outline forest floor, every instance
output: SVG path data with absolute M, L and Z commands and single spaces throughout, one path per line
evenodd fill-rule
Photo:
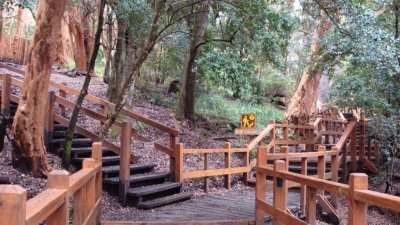
M 232 146 L 242 146 L 244 140 L 223 129 L 219 129 L 218 125 L 214 124 L 212 119 L 208 120 L 203 120 L 193 128 L 189 128 L 187 122 L 181 123 L 174 119 L 174 114 L 167 100 L 170 96 L 166 92 L 166 87 L 161 87 L 156 88 L 164 98 L 156 104 L 142 98 L 133 97 L 132 110 L 145 116 L 180 130 L 180 140 L 186 148 L 222 148 L 226 141 L 232 142 Z M 0 176 L 6 176 L 10 177 L 11 183 L 20 185 L 27 190 L 28 198 L 32 197 L 46 189 L 47 180 L 42 178 L 34 178 L 20 170 L 12 167 L 11 160 L 12 145 L 6 140 L 5 148 L 0 154 Z M 134 141 L 133 145 L 134 153 L 139 156 L 139 162 L 152 162 L 158 164 L 156 171 L 166 171 L 169 167 L 169 160 L 166 155 L 155 150 L 149 144 Z M 225 194 L 229 191 L 224 188 L 223 176 L 210 178 L 210 186 L 209 193 L 204 193 L 203 189 L 203 179 L 195 179 L 186 181 L 184 185 L 184 191 L 189 191 L 194 193 L 194 198 L 202 197 L 206 194 Z M 104 192 L 104 218 L 116 218 L 125 219 L 124 215 L 128 215 L 134 213 L 150 213 L 155 211 L 138 210 L 138 209 L 131 207 L 124 208 L 120 206 L 116 197 Z M 369 208 L 369 224 L 399 224 L 400 218 L 400 214 L 378 209 L 375 207 Z M 71 77 L 53 73 L 52 80 L 59 83 L 64 83 L 73 88 L 80 89 L 84 77 Z M 102 82 L 102 77 L 93 77 L 89 90 L 89 94 L 104 98 L 107 85 Z M 135 125 L 142 135 L 149 136 L 153 140 L 159 140 L 166 143 L 169 139 L 163 134 L 158 132 L 151 128 L 139 123 Z M 185 157 L 185 170 L 187 171 L 199 169 L 203 167 L 204 163 L 202 155 L 192 155 L 189 157 Z M 79 117 L 79 125 L 97 132 L 101 125 L 96 121 L 83 117 Z M 344 224 L 347 219 L 347 199 L 340 196 L 339 201 L 338 213 Z M 246 187 L 241 181 L 241 175 L 233 176 L 232 189 L 236 191 L 253 190 L 251 187 Z M 211 156 L 209 160 L 211 168 L 223 168 L 225 159 L 217 154 Z M 58 156 L 48 153 L 49 164 L 54 169 L 62 169 L 61 165 L 61 161 Z M 385 184 L 381 183 L 375 187 L 371 185 L 371 189 L 383 192 Z M 235 155 L 233 165 L 239 165 L 242 161 L 241 156 Z M 118 140 L 118 133 L 112 131 L 110 136 L 116 143 Z M 84 106 L 92 109 L 98 107 L 85 102 Z M 15 77 L 22 78 L 20 74 L 10 73 Z M 139 91 L 139 96 L 147 94 Z M 67 97 L 73 100 L 72 96 Z M 396 187 L 400 186 L 396 183 Z M 319 224 L 326 224 L 322 222 Z

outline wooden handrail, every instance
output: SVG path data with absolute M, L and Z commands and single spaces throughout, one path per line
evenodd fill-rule
M 348 138 L 350 138 L 351 133 L 352 133 L 356 126 L 356 122 L 354 121 L 352 122 L 350 122 L 350 123 L 346 128 L 338 142 L 333 148 L 334 148 L 338 151 L 341 151 Z
M 122 109 L 121 114 L 125 115 L 131 118 L 144 123 L 161 131 L 177 136 L 179 135 L 179 130 L 169 127 L 153 120 L 133 112 L 126 109 Z M 50 86 L 66 92 L 75 96 L 80 96 L 80 91 L 76 89 L 67 86 L 63 84 L 57 83 L 53 81 L 50 81 Z M 85 98 L 85 100 L 92 102 L 92 103 L 105 106 L 109 108 L 114 108 L 115 104 L 105 100 L 97 97 L 93 95 L 88 94 Z M 13 67 L 3 63 L 0 63 L 0 67 L 1 67 L 24 76 L 24 71 Z M 18 80 L 13 78 L 13 83 L 17 86 L 22 87 L 23 83 Z
M 275 128 L 275 125 L 273 124 L 269 124 L 254 140 L 250 142 L 250 143 L 247 147 L 248 149 L 252 149 L 256 147 L 261 141 L 264 138 Z
M 54 213 L 65 201 L 65 197 L 68 191 L 61 189 L 49 189 L 39 194 L 27 202 L 26 209 L 26 225 L 35 225 L 40 223 L 47 219 L 50 215 Z
M 40 193 L 28 201 L 26 201 L 26 190 L 16 185 L 0 185 L 0 197 L 1 201 L 0 220 L 0 224 L 17 225 L 25 224 L 30 225 L 36 225 L 46 221 L 50 225 L 65 225 L 69 224 L 69 203 L 70 197 L 73 197 L 73 224 L 100 224 L 101 201 L 102 201 L 101 165 L 102 157 L 101 158 L 102 147 L 100 143 L 94 143 L 92 146 L 92 158 L 83 160 L 83 165 L 81 170 L 71 176 L 67 171 L 57 170 L 48 174 L 48 189 Z

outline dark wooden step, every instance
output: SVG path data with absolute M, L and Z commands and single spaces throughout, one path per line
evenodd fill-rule
M 139 173 L 145 173 L 150 171 L 157 165 L 155 164 L 131 164 L 130 166 L 130 170 L 132 174 Z M 111 175 L 118 175 L 120 170 L 120 166 L 118 165 L 114 166 L 111 166 L 103 167 L 102 170 L 104 176 L 108 177 Z
M 118 154 L 117 156 L 113 156 L 103 157 L 102 160 L 102 165 L 107 166 L 109 166 L 119 164 L 120 158 L 120 157 Z M 87 159 L 85 158 L 72 158 L 71 161 L 75 163 L 82 163 L 84 159 Z
M 165 205 L 181 201 L 190 199 L 192 197 L 192 193 L 178 193 L 180 194 L 176 194 L 164 197 L 151 200 L 143 202 L 138 203 L 137 208 L 142 209 L 149 209 Z
M 66 131 L 54 131 L 52 132 L 53 138 L 54 139 L 61 139 L 66 137 Z M 86 137 L 78 133 L 74 133 L 74 139 L 77 138 L 84 138 Z
M 168 178 L 170 174 L 168 173 L 148 173 L 150 174 L 145 174 L 131 175 L 129 179 L 130 187 L 136 187 L 143 186 L 151 184 L 159 184 L 165 182 L 167 178 Z M 103 183 L 108 184 L 114 185 L 118 185 L 119 183 L 119 177 L 114 177 L 112 178 L 107 178 L 103 179 Z
M 85 146 L 91 146 L 93 142 L 91 139 L 87 138 L 74 138 L 72 144 L 73 146 L 77 146 L 78 145 L 82 147 Z M 52 139 L 50 142 L 51 144 L 56 145 L 64 145 L 65 141 L 65 139 L 64 138 L 60 138 L 58 139 Z
M 69 128 L 61 124 L 54 124 L 53 128 L 55 132 L 56 131 L 65 131 Z
M 175 190 L 178 189 L 179 191 L 182 186 L 182 183 L 164 183 L 162 184 L 155 185 L 149 186 L 145 186 L 134 188 L 129 189 L 127 193 L 128 196 L 137 198 L 149 195 L 153 195 L 157 193 Z

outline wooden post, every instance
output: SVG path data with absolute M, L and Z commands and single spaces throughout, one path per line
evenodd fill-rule
M 303 184 L 301 184 L 300 187 L 300 204 L 301 212 L 302 212 L 304 216 L 306 212 L 306 206 L 307 205 L 306 198 L 306 190 L 307 186 Z M 301 158 L 301 174 L 303 175 L 307 175 L 307 171 L 308 163 L 307 158 Z
M 322 116 L 319 115 L 318 118 L 320 118 L 321 120 L 318 124 L 318 134 L 320 134 L 322 132 Z M 322 135 L 320 136 L 319 137 L 317 141 L 318 144 L 322 144 Z
M 51 172 L 50 172 L 48 176 L 48 188 L 51 189 L 63 189 L 67 192 L 64 199 L 64 203 L 52 214 L 48 217 L 47 222 L 48 225 L 68 225 L 69 223 L 69 198 L 68 194 L 69 182 L 69 174 L 67 171 L 61 170 L 55 170 Z
M 59 89 L 59 93 L 60 97 L 61 97 L 65 99 L 67 98 L 67 92 L 61 89 Z M 66 117 L 66 108 L 62 105 L 60 105 L 61 112 L 61 116 Z M 67 83 L 63 82 L 62 84 L 66 86 L 67 86 Z
M 351 157 L 351 172 L 356 171 L 357 164 L 356 153 L 356 144 L 357 146 L 356 137 L 356 127 L 355 127 L 352 132 L 351 135 L 351 143 L 350 147 Z M 356 122 L 356 119 L 353 117 L 351 120 L 351 122 Z
M 288 140 L 288 127 L 283 127 L 283 140 Z M 284 120 L 283 123 L 284 125 L 288 125 L 288 121 L 286 120 Z
M 325 130 L 326 132 L 329 131 L 329 121 L 327 121 L 329 120 L 325 121 Z M 328 144 L 330 143 L 329 140 L 329 134 L 326 134 L 325 137 L 325 142 L 323 143 Z
M 95 161 L 96 166 L 102 164 L 102 145 L 100 142 L 96 142 L 92 144 L 92 157 Z M 96 175 L 95 182 L 96 180 L 96 201 L 100 199 L 102 196 L 102 174 L 101 169 Z M 96 224 L 100 224 L 101 217 L 102 213 L 102 205 L 100 204 L 99 206 L 100 208 L 96 217 Z
M 336 126 L 337 128 L 337 123 L 334 121 L 332 124 L 332 131 L 336 132 L 337 131 Z M 336 136 L 338 135 L 334 134 L 333 137 L 333 144 L 336 143 Z
M 326 147 L 321 145 L 321 146 L 318 147 L 318 151 L 319 153 L 323 152 L 325 154 L 321 156 L 318 156 L 317 169 L 317 175 L 319 179 L 325 179 L 326 162 L 325 157 Z M 320 189 L 318 189 L 317 193 L 323 196 L 324 194 L 324 190 Z
M 0 138 L 1 136 L 0 145 L 0 152 L 3 150 L 4 146 L 4 140 L 6 136 L 7 131 L 8 119 L 10 115 L 10 105 L 11 85 L 11 78 L 9 74 L 3 74 L 2 77 L 2 84 L 1 103 L 1 107 L 0 111 L 5 116 L 1 118 L 0 123 Z
M 126 194 L 129 189 L 130 181 L 129 183 L 130 173 L 130 166 L 131 144 L 131 129 L 132 127 L 130 122 L 123 122 L 122 124 L 121 135 L 121 143 L 120 162 L 119 185 L 119 201 L 121 205 L 125 207 L 127 203 L 127 198 Z
M 171 181 L 175 181 L 176 179 L 176 170 L 175 172 L 176 166 L 176 161 L 175 157 L 170 156 L 170 179 Z M 174 150 L 176 153 L 177 149 L 177 146 L 179 142 L 179 138 L 178 137 L 171 134 L 170 135 L 170 148 Z
M 95 176 L 94 176 L 86 183 L 85 188 L 86 194 L 85 192 L 86 201 L 84 204 L 83 210 L 84 212 L 85 217 L 87 217 L 94 208 L 95 207 L 96 199 L 96 185 Z M 83 165 L 82 168 L 85 169 L 95 169 L 95 160 L 93 159 L 86 159 L 83 161 Z
M 287 181 L 283 179 L 279 178 L 275 175 L 274 174 L 274 178 L 273 185 L 274 183 L 273 190 L 273 207 L 277 209 L 279 209 L 285 212 L 286 212 L 287 204 L 287 194 L 288 196 L 287 187 Z M 287 171 L 286 162 L 281 160 L 278 160 L 274 162 L 274 169 L 275 173 L 279 171 Z M 282 225 L 284 224 L 280 222 L 275 219 L 274 218 L 273 224 L 278 225 Z
M 354 196 L 355 191 L 360 190 L 367 190 L 368 188 L 368 177 L 366 174 L 360 173 L 354 173 L 350 175 L 349 184 L 350 193 L 349 194 L 349 211 L 348 216 L 349 214 L 348 223 L 350 225 L 362 225 L 367 224 L 367 204 L 363 202 L 355 201 Z
M 204 177 L 204 190 L 206 193 L 209 192 L 209 179 L 208 177 Z M 208 153 L 204 153 L 204 170 L 208 170 Z
M 336 148 L 331 148 L 333 149 L 331 150 L 336 152 L 336 155 L 331 155 L 331 170 L 332 176 L 331 181 L 336 182 L 338 182 L 338 171 L 339 167 L 338 162 L 338 149 Z M 336 209 L 337 207 L 337 194 L 333 193 L 331 193 L 331 203 Z
M 224 148 L 227 149 L 228 152 L 224 154 L 225 162 L 225 168 L 230 169 L 231 167 L 231 143 L 227 142 L 224 143 Z M 225 179 L 224 181 L 225 185 L 224 185 L 226 189 L 230 190 L 231 188 L 231 174 L 227 174 L 226 176 L 225 174 Z
M 14 225 L 18 225 L 25 224 L 26 216 L 26 190 L 21 187 L 17 185 L 0 185 L 0 224 Z
M 288 158 L 289 150 L 288 146 L 281 146 L 280 149 L 280 153 L 286 154 L 286 157 L 283 159 L 281 159 L 285 161 L 285 166 L 287 171 L 289 167 L 289 162 Z
M 316 194 L 317 190 L 311 187 L 307 187 L 306 199 L 307 204 L 306 205 L 306 222 L 311 225 L 315 225 L 316 223 Z
M 53 138 L 54 125 L 55 115 L 55 106 L 56 96 L 54 91 L 50 91 L 49 93 L 48 108 L 47 115 L 47 119 L 45 129 L 45 141 L 47 149 L 47 151 L 51 151 L 52 150 L 50 144 Z
M 267 148 L 265 147 L 259 147 L 257 153 L 257 159 L 256 178 L 257 182 L 256 183 L 256 188 L 255 192 L 256 196 L 256 201 L 255 205 L 256 209 L 256 224 L 265 224 L 265 219 L 266 213 L 259 204 L 258 201 L 260 200 L 265 201 L 266 178 L 265 174 L 262 173 L 258 171 L 258 167 L 262 166 L 266 166 L 267 161 L 266 156 L 267 152 Z
M 175 158 L 175 181 L 178 182 L 182 182 L 183 180 L 183 144 L 181 143 L 176 145 Z
M 274 119 L 272 119 L 271 121 L 270 119 L 270 124 L 274 126 L 272 130 L 270 132 L 270 139 L 271 141 L 275 140 L 276 133 L 276 129 L 275 125 L 276 123 Z M 271 153 L 275 153 L 275 147 L 274 145 L 271 149 Z
M 342 183 L 346 183 L 347 177 L 347 144 L 346 142 L 343 146 L 343 150 L 342 159 L 341 164 L 342 162 L 342 180 L 341 178 Z
M 10 114 L 10 106 L 11 88 L 11 75 L 7 74 L 3 74 L 2 77 L 2 87 L 1 106 L 1 112 L 4 116 L 8 117 Z
M 365 127 L 366 123 L 364 118 L 361 118 L 359 122 L 359 160 L 362 162 L 364 160 L 365 156 Z
M 248 148 L 248 144 L 244 145 L 244 148 L 248 150 L 242 154 L 244 154 L 243 157 L 243 167 L 249 167 L 250 155 L 250 151 L 252 150 Z M 243 172 L 243 176 L 242 180 L 244 184 L 245 185 L 249 184 L 248 183 L 249 172 L 245 172 L 244 174 Z

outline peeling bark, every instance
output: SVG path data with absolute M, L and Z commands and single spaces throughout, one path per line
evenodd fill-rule
M 13 164 L 16 166 L 25 166 L 31 169 L 33 176 L 47 175 L 49 169 L 44 142 L 44 124 L 46 108 L 47 103 L 44 99 L 48 99 L 48 89 L 50 78 L 52 65 L 55 59 L 56 45 L 61 26 L 61 20 L 68 0 L 41 0 L 38 7 L 38 13 L 37 24 L 30 54 L 24 80 L 23 90 L 17 111 L 15 115 L 12 128 L 14 149 L 13 154 Z
M 327 27 L 327 23 L 319 21 L 317 27 L 316 31 L 313 38 L 313 42 L 311 46 L 311 56 L 309 60 L 309 65 L 303 72 L 302 78 L 294 95 L 292 98 L 285 117 L 288 120 L 292 123 L 302 125 L 308 122 L 308 117 L 313 111 L 313 104 L 317 101 L 318 95 L 318 89 L 323 72 L 319 65 L 325 64 L 326 57 L 321 58 L 322 54 L 318 42 L 323 36 Z

